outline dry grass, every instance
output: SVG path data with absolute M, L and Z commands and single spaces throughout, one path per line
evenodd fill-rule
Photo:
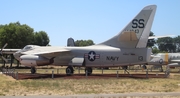
M 97 94 L 102 93 L 106 94 L 117 93 L 141 92 L 145 92 L 143 93 L 150 92 L 180 92 L 180 86 L 179 88 L 180 82 L 180 75 L 176 74 L 171 74 L 170 78 L 158 79 L 152 79 L 154 78 L 148 79 L 126 79 L 122 78 L 116 79 L 117 78 L 105 79 L 62 79 L 64 78 L 58 79 L 38 79 L 30 80 L 32 79 L 26 80 L 15 80 L 8 76 L 1 74 L 0 77 L 0 96 L 7 95 L 11 95 L 13 96 L 20 95 L 24 96 L 29 95 L 59 95 L 88 94 Z M 52 69 L 48 68 L 50 69 L 38 69 L 38 73 L 51 73 L 51 71 L 56 69 Z M 103 72 L 104 74 L 111 73 L 116 73 L 116 70 L 104 70 Z M 136 71 L 132 70 L 131 73 L 145 73 L 145 71 L 139 70 Z M 29 70 L 25 69 L 19 69 L 18 72 L 23 72 L 29 73 Z M 61 74 L 65 73 L 65 69 L 63 66 L 59 71 Z M 102 71 L 100 70 L 94 70 L 93 73 L 102 73 Z M 123 71 L 119 69 L 119 73 L 123 73 Z M 78 70 L 76 69 L 75 73 L 78 73 Z M 81 73 L 84 73 L 84 70 L 81 70 Z
M 64 78 L 58 79 L 38 79 L 30 80 L 32 79 L 26 80 L 15 80 L 8 76 L 6 76 L 2 74 L 0 74 L 0 96 L 10 95 L 15 96 L 19 95 L 23 96 L 32 95 L 58 95 L 89 94 L 97 94 L 102 93 L 106 94 L 117 93 L 141 92 L 145 92 L 143 93 L 150 92 L 180 92 L 180 75 L 178 74 L 171 74 L 169 78 L 159 79 L 152 79 L 154 78 L 148 79 L 126 79 L 122 78 L 116 79 L 117 78 L 105 79 L 62 79 Z M 56 73 L 57 69 L 53 69 L 52 68 L 54 67 L 48 67 L 48 69 L 38 69 L 37 72 L 40 73 L 52 73 L 52 70 Z M 108 74 L 110 73 L 115 74 L 118 70 L 120 74 L 125 72 L 116 68 L 112 70 L 104 70 L 103 72 L 104 74 Z M 20 73 L 30 73 L 29 69 L 17 69 L 14 71 L 18 71 Z M 141 73 L 145 74 L 147 72 L 140 70 L 131 70 L 130 73 Z M 59 68 L 59 72 L 60 74 L 64 74 L 65 72 L 65 68 L 67 67 L 57 67 L 55 68 Z M 102 73 L 102 70 L 93 70 L 93 73 Z M 84 73 L 84 69 L 80 70 L 80 73 Z M 75 69 L 75 73 L 78 73 L 78 69 Z M 161 75 L 162 73 L 157 72 Z M 168 97 L 162 97 L 165 98 L 170 98 Z M 148 72 L 151 73 L 155 73 L 153 72 Z M 155 98 L 159 98 L 157 97 L 152 97 Z M 40 67 L 43 68 L 45 67 Z M 122 97 L 125 98 L 127 97 Z M 175 98 L 177 97 L 172 97 Z

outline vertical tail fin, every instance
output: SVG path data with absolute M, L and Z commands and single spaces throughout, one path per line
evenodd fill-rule
M 73 38 L 68 38 L 67 42 L 67 46 L 75 46 L 75 43 Z
M 135 18 L 131 21 L 130 22 L 120 33 L 108 40 L 102 43 L 99 44 L 106 45 L 115 47 L 132 48 L 142 48 L 146 47 L 146 46 L 148 39 L 149 35 L 152 25 L 156 10 L 157 6 L 155 5 L 149 5 L 151 6 L 147 6 L 143 8 Z

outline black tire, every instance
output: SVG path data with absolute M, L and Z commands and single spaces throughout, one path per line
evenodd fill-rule
M 71 75 L 74 73 L 73 67 L 72 66 L 68 66 L 66 69 L 66 75 L 70 76 Z
M 162 72 L 163 72 L 163 69 L 160 68 L 159 71 Z
M 147 69 L 147 66 L 145 65 L 142 66 L 144 67 L 142 68 Z
M 35 74 L 36 72 L 36 71 L 35 67 L 31 67 L 31 74 Z
M 128 68 L 128 66 L 122 66 L 122 69 L 127 70 Z
M 89 75 L 93 74 L 92 73 L 92 68 L 91 67 L 87 67 L 86 69 L 85 67 L 85 73 L 87 73 Z

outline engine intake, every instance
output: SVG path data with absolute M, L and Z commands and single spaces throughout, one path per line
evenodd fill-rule
M 22 65 L 29 66 L 42 66 L 46 65 L 51 64 L 54 62 L 53 57 L 52 59 L 48 59 L 44 57 L 35 55 L 22 55 L 20 58 L 20 62 Z

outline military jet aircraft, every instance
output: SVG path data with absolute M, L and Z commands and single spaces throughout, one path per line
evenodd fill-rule
M 50 65 L 63 66 L 67 66 L 66 70 L 66 74 L 71 76 L 74 72 L 73 67 L 85 67 L 85 71 L 88 75 L 92 73 L 92 67 L 112 67 L 123 66 L 139 64 L 144 64 L 150 61 L 151 49 L 146 47 L 147 42 L 154 18 L 156 10 L 156 5 L 150 5 L 145 7 L 132 19 L 132 20 L 123 30 L 113 37 L 101 43 L 95 45 L 83 47 L 74 47 L 76 46 L 62 47 L 48 46 L 42 47 L 44 46 L 28 45 L 26 46 L 22 49 L 14 53 L 14 57 L 23 65 L 31 67 L 31 73 L 36 73 L 36 71 L 35 67 L 38 66 Z
M 4 56 L 3 58 L 3 54 L 7 54 L 10 55 L 16 52 L 22 50 L 20 49 L 4 49 L 8 44 L 7 42 L 1 49 L 0 53 L 0 57 L 6 62 L 7 62 L 7 60 Z M 73 38 L 68 38 L 67 42 L 67 46 L 75 46 L 75 43 Z
M 153 58 L 150 60 L 151 61 L 147 63 L 150 65 L 158 65 L 156 66 L 160 65 L 160 66 L 164 65 L 168 65 L 168 67 L 180 67 L 180 53 L 160 53 L 150 56 Z
M 7 43 L 1 48 L 0 55 L 0 56 L 4 62 L 4 65 L 2 66 L 5 66 L 5 63 L 9 61 L 2 55 L 4 54 L 9 55 L 13 55 L 13 53 L 14 53 L 21 50 L 22 49 L 4 49 L 8 44 Z M 67 46 L 75 46 L 75 43 L 73 38 L 68 38 L 67 42 Z M 12 57 L 11 60 L 11 66 L 13 62 L 13 61 Z

